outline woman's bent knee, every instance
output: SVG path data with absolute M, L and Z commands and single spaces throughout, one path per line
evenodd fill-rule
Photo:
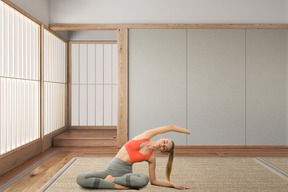
M 131 183 L 133 185 L 132 187 L 138 188 L 142 188 L 146 186 L 149 182 L 149 177 L 147 175 L 143 174 L 140 173 L 139 175 L 138 173 Z

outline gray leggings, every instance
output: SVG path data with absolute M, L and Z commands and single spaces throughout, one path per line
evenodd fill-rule
M 81 174 L 77 176 L 77 183 L 81 186 L 85 188 L 102 189 L 112 189 L 116 188 L 114 183 L 132 188 L 136 188 L 137 189 L 145 187 L 148 183 L 150 178 L 146 175 L 141 173 L 132 173 L 132 165 L 130 165 L 123 161 L 115 157 L 110 162 L 106 170 L 98 171 L 91 171 L 84 173 Z M 115 178 L 114 182 L 115 183 L 104 180 L 109 174 Z

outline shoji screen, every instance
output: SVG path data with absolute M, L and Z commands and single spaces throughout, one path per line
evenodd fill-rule
M 39 105 L 40 101 L 39 88 L 40 84 L 39 77 L 39 61 L 40 25 L 36 23 L 12 8 L 1 1 L 0 4 L 0 83 L 0 154 L 5 153 L 34 140 L 40 137 L 39 130 Z
M 67 87 L 66 72 L 66 48 L 67 44 L 62 40 L 44 28 L 44 135 L 45 135 L 65 126 L 65 122 L 66 92 Z
M 117 126 L 117 43 L 72 43 L 71 46 L 71 126 Z

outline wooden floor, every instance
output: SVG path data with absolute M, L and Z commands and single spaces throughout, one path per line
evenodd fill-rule
M 53 147 L 29 160 L 11 171 L 0 177 L 0 186 L 4 184 L 40 160 L 54 151 L 57 150 L 58 152 L 30 172 L 19 179 L 13 184 L 4 191 L 18 192 L 26 191 L 31 192 L 36 191 L 39 189 L 54 175 L 67 163 L 74 157 L 114 157 L 118 150 L 116 147 Z M 175 157 L 247 157 L 288 157 L 288 146 L 278 147 L 271 147 L 267 146 L 251 147 L 231 146 L 227 147 L 219 146 L 220 147 L 215 146 L 211 147 L 207 146 L 191 147 L 185 147 L 178 146 L 176 149 Z M 166 156 L 159 153 L 155 153 L 156 156 Z

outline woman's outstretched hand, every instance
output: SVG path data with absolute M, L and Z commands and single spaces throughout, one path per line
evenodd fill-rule
M 173 187 L 177 189 L 183 190 L 187 189 L 191 189 L 188 187 L 181 186 L 179 185 L 173 184 Z

